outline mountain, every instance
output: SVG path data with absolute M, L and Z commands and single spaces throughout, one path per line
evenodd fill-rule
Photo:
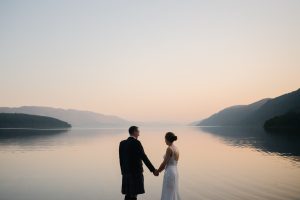
M 285 114 L 289 112 L 300 112 L 300 89 L 297 90 L 286 94 L 285 94 L 275 98 L 271 99 L 268 101 L 257 110 L 253 113 L 250 113 L 248 117 L 243 120 L 243 124 L 254 124 L 263 125 L 265 121 L 273 117 Z
M 196 126 L 203 120 L 196 120 L 198 121 L 194 121 L 186 125 L 191 126 Z
M 72 126 L 66 122 L 59 120 L 55 118 L 42 116 L 17 113 L 0 113 L 0 128 L 39 128 L 43 129 L 60 128 L 69 128 Z
M 233 106 L 225 109 L 203 120 L 196 125 L 203 126 L 262 126 L 265 121 L 275 116 L 282 115 L 286 113 L 291 111 L 300 112 L 300 89 L 280 96 L 275 98 L 267 98 L 248 105 L 243 105 Z
M 226 126 L 228 125 L 233 126 L 241 124 L 242 120 L 248 116 L 249 114 L 254 112 L 260 107 L 268 101 L 271 99 L 266 98 L 268 99 L 263 99 L 254 103 L 247 105 L 239 105 L 233 106 L 226 108 L 211 116 L 210 117 L 203 120 L 198 123 L 198 125 L 205 126 Z
M 265 130 L 270 131 L 283 131 L 287 130 L 296 131 L 300 132 L 300 112 L 288 112 L 288 113 L 278 116 L 276 116 L 268 120 L 264 123 L 264 126 Z
M 116 116 L 108 115 L 87 111 L 83 111 L 72 109 L 65 109 L 48 107 L 32 106 L 24 106 L 20 107 L 0 107 L 0 113 L 20 113 L 45 116 L 56 118 L 65 121 L 69 123 L 74 127 L 87 127 L 91 128 L 110 127 L 114 127 L 127 126 L 131 123 L 126 120 Z

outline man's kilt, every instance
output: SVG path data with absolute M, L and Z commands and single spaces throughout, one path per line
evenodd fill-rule
M 122 194 L 133 195 L 141 194 L 145 193 L 144 184 L 144 177 L 142 173 L 137 173 L 139 174 L 126 174 L 122 175 Z

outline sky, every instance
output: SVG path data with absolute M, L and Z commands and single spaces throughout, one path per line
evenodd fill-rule
M 168 121 L 186 123 L 204 118 L 225 107 L 240 104 L 248 104 L 266 97 L 274 97 L 298 89 L 300 85 L 300 1 L 280 0 L 265 0 L 175 1 L 136 1 L 132 0 L 126 1 L 73 1 L 52 0 L 26 1 L 0 0 L 0 106 L 16 107 L 25 105 L 48 106 L 69 109 L 88 110 L 111 115 L 116 115 L 129 120 L 142 121 Z

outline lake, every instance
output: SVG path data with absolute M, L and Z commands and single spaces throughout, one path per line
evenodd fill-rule
M 275 200 L 300 199 L 300 137 L 291 133 L 282 134 L 277 133 L 271 134 L 259 129 L 224 127 L 177 127 L 140 127 L 141 135 L 139 139 L 142 143 L 147 154 L 154 165 L 158 167 L 162 160 L 166 149 L 164 141 L 164 134 L 168 131 L 173 131 L 179 138 L 175 143 L 180 151 L 180 159 L 178 163 L 180 191 L 183 200 L 242 200 L 263 200 L 270 199 Z M 111 200 L 124 199 L 120 192 L 121 186 L 121 177 L 118 156 L 118 146 L 120 141 L 128 137 L 127 129 L 84 129 L 74 128 L 67 131 L 54 130 L 0 130 L 0 200 Z M 144 165 L 145 186 L 146 194 L 140 195 L 138 199 L 151 200 L 160 199 L 163 174 L 155 178 Z

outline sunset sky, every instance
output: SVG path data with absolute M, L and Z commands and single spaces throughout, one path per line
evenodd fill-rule
M 0 5 L 0 106 L 7 106 L 11 107 L 27 105 L 46 106 L 94 111 L 99 113 L 116 115 L 129 120 L 144 121 L 172 121 L 185 123 L 201 119 L 227 106 L 239 104 L 247 104 L 265 97 L 274 97 L 298 89 L 300 84 L 300 1 L 277 0 L 221 1 L 63 1 L 21 1 L 1 0 Z

